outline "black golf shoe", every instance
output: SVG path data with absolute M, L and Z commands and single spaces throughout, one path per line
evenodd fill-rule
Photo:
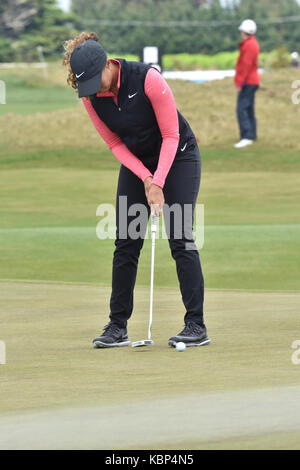
M 184 342 L 187 347 L 192 346 L 202 346 L 210 344 L 210 340 L 207 335 L 207 331 L 205 325 L 202 326 L 194 322 L 188 322 L 185 326 L 183 330 L 177 335 L 170 338 L 168 342 L 169 346 L 176 347 L 177 342 Z
M 117 323 L 109 322 L 104 328 L 102 335 L 98 337 L 93 340 L 93 344 L 94 348 L 106 348 L 117 347 L 128 346 L 130 343 L 127 333 L 127 327 L 120 327 Z

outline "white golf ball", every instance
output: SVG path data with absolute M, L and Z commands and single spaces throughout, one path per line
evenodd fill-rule
M 176 343 L 176 350 L 182 352 L 180 351 L 184 351 L 186 348 L 186 347 L 185 343 L 181 342 L 177 342 L 179 343 Z

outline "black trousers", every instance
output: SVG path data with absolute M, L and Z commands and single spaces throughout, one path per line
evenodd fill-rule
M 166 204 L 170 207 L 175 203 L 182 208 L 182 224 L 178 223 L 178 217 L 172 217 L 172 210 L 167 222 L 164 209 L 164 214 L 166 230 L 171 253 L 175 261 L 182 298 L 186 310 L 184 322 L 192 321 L 203 324 L 204 283 L 198 250 L 193 242 L 192 230 L 194 219 L 194 210 L 200 185 L 201 167 L 200 156 L 196 142 L 190 149 L 185 149 L 184 153 L 176 156 L 168 175 L 163 190 Z M 122 164 L 120 170 L 118 184 L 116 205 L 117 213 L 117 228 L 113 261 L 112 278 L 112 290 L 110 304 L 110 319 L 121 326 L 125 326 L 132 313 L 133 307 L 133 294 L 139 257 L 144 241 L 143 236 L 137 237 L 124 232 L 124 223 L 126 232 L 130 232 L 130 228 L 137 216 L 124 214 L 126 209 L 124 203 L 127 196 L 127 210 L 131 211 L 130 207 L 135 208 L 134 204 L 142 204 L 146 209 L 146 221 L 142 222 L 141 232 L 145 233 L 150 212 L 145 194 L 144 183 Z M 184 213 L 184 206 L 191 208 L 189 216 L 185 216 L 187 222 L 183 223 Z M 156 169 L 145 163 L 149 170 L 153 173 Z
M 237 108 L 237 114 L 240 131 L 240 139 L 246 139 L 255 140 L 257 137 L 257 124 L 255 114 L 255 94 L 259 87 L 256 85 L 245 85 L 241 90 L 238 95 Z

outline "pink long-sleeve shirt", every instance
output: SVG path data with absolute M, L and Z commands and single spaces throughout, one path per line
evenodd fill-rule
M 172 91 L 160 73 L 156 69 L 152 68 L 147 71 L 144 86 L 144 90 L 146 95 L 150 101 L 153 108 L 162 137 L 162 143 L 157 168 L 153 175 L 144 165 L 127 147 L 116 133 L 112 132 L 100 118 L 94 109 L 89 99 L 82 98 L 83 103 L 96 129 L 118 160 L 125 166 L 135 174 L 143 181 L 149 176 L 153 177 L 152 184 L 155 184 L 163 188 L 165 180 L 173 162 L 177 151 L 179 140 L 179 129 L 177 109 Z M 106 97 L 113 97 L 117 105 L 117 94 L 116 96 L 110 92 L 104 93 L 97 93 L 97 96 Z M 120 62 L 115 59 L 110 59 L 119 65 L 119 73 L 117 87 L 119 91 L 121 66 Z

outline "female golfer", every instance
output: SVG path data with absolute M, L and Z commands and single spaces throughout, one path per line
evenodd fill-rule
M 102 348 L 128 346 L 130 342 L 127 333 L 127 322 L 133 311 L 133 294 L 139 257 L 150 212 L 159 214 L 163 206 L 166 229 L 172 256 L 175 260 L 182 298 L 186 311 L 184 319 L 185 327 L 179 334 L 169 339 L 169 345 L 175 347 L 177 342 L 184 342 L 188 346 L 198 346 L 210 343 L 203 318 L 204 281 L 198 251 L 194 242 L 192 233 L 194 209 L 200 185 L 201 164 L 196 139 L 189 125 L 182 115 L 177 111 L 173 95 L 167 83 L 156 69 L 143 63 L 131 62 L 121 59 L 107 59 L 107 54 L 99 42 L 96 34 L 84 32 L 64 44 L 65 52 L 63 63 L 69 70 L 67 82 L 77 91 L 95 127 L 115 156 L 121 162 L 116 199 L 117 227 L 113 263 L 112 286 L 109 321 L 102 334 L 93 341 L 94 347 Z M 145 207 L 147 216 L 139 237 L 132 236 L 129 225 L 134 219 L 129 208 L 135 204 Z M 124 222 L 127 230 L 124 235 Z

